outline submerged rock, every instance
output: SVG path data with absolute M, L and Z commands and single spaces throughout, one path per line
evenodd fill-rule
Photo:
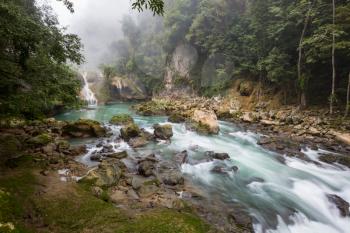
M 345 201 L 345 200 L 340 197 L 336 195 L 330 194 L 328 194 L 327 197 L 329 201 L 336 205 L 336 206 L 339 210 L 342 217 L 349 217 L 350 215 L 349 207 L 350 207 L 349 203 Z
M 142 136 L 140 137 L 131 138 L 128 143 L 131 147 L 136 148 L 142 147 L 148 144 L 149 141 L 144 137 Z
M 209 151 L 205 152 L 205 155 L 210 158 L 212 159 L 221 160 L 225 160 L 230 158 L 228 154 L 226 153 L 216 153 L 212 151 Z
M 156 124 L 153 126 L 154 130 L 154 134 L 155 138 L 158 138 L 164 140 L 169 140 L 173 135 L 172 126 L 169 124 L 162 125 Z

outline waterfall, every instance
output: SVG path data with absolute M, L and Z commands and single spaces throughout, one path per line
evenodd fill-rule
M 84 82 L 84 86 L 81 93 L 84 100 L 88 103 L 88 107 L 96 107 L 97 105 L 97 100 L 94 93 L 92 91 L 89 87 L 89 85 L 87 79 L 87 72 L 85 72 L 82 74 Z

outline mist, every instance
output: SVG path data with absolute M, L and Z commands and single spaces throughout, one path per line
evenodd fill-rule
M 113 56 L 109 51 L 112 42 L 117 40 L 123 37 L 121 30 L 121 19 L 126 15 L 134 15 L 138 14 L 137 11 L 131 9 L 131 2 L 127 0 L 118 1 L 120 0 L 76 0 L 72 1 L 74 5 L 74 13 L 70 13 L 63 3 L 55 0 L 44 0 L 42 1 L 51 6 L 59 21 L 62 26 L 67 28 L 67 32 L 77 34 L 82 39 L 83 47 L 83 53 L 85 57 L 85 63 L 79 68 L 90 70 L 97 70 L 99 65 L 102 63 L 106 63 L 112 60 Z

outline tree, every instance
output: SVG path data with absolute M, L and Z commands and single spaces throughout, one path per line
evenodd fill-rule
M 348 116 L 350 105 L 350 73 L 349 71 L 348 80 L 347 92 L 346 105 L 344 118 L 346 118 Z
M 332 86 L 330 100 L 330 114 L 333 114 L 333 105 L 336 97 L 335 94 L 335 81 L 336 77 L 335 62 L 335 36 L 336 32 L 335 25 L 336 9 L 335 0 L 332 0 L 332 24 L 333 28 L 332 33 Z
M 307 83 L 308 82 L 307 77 L 303 76 L 301 72 L 302 55 L 303 45 L 305 34 L 311 17 L 311 13 L 313 9 L 313 7 L 316 1 L 314 0 L 311 2 L 309 2 L 309 6 L 305 19 L 303 29 L 301 34 L 299 43 L 298 48 L 298 63 L 297 67 L 298 73 L 298 82 L 300 90 L 300 105 L 302 109 L 306 107 L 307 105 L 306 95 Z

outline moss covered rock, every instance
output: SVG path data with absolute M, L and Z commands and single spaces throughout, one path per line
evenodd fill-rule
M 31 146 L 37 147 L 40 146 L 44 146 L 53 141 L 53 136 L 47 133 L 43 133 L 38 135 L 34 137 L 33 137 L 28 140 L 28 144 Z
M 133 119 L 130 115 L 126 114 L 119 114 L 114 116 L 113 116 L 109 122 L 114 125 L 122 125 L 134 123 Z
M 110 160 L 103 160 L 99 165 L 97 169 L 90 171 L 86 177 L 85 176 L 82 182 L 86 181 L 87 182 L 91 182 L 95 185 L 99 187 L 109 187 L 118 184 L 120 178 L 122 174 L 122 171 L 117 164 Z
M 97 121 L 86 119 L 78 119 L 80 120 L 70 123 L 63 128 L 63 133 L 68 136 L 73 137 L 79 137 L 83 138 L 90 137 L 100 137 L 105 136 L 106 132 L 106 129 Z
M 169 124 L 162 125 L 156 124 L 153 126 L 154 130 L 154 134 L 155 138 L 158 138 L 164 140 L 169 140 L 173 135 L 172 126 Z
M 180 114 L 178 113 L 174 113 L 170 115 L 168 119 L 169 122 L 176 123 L 180 123 L 185 122 L 186 118 Z
M 21 142 L 13 135 L 9 134 L 0 134 L 0 162 L 12 158 L 17 157 L 20 153 L 22 146 Z
M 132 123 L 123 127 L 120 131 L 121 136 L 125 141 L 129 141 L 131 138 L 135 138 L 141 135 L 142 131 L 140 129 L 136 124 Z

